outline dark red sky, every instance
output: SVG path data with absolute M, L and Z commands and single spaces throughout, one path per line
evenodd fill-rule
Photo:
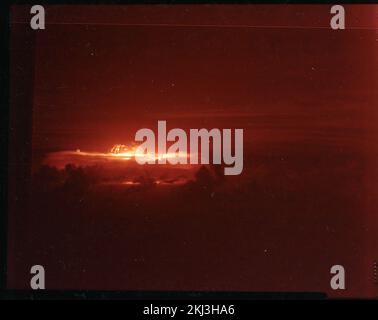
M 133 139 L 135 131 L 144 126 L 155 126 L 158 119 L 168 120 L 168 127 L 228 127 L 245 129 L 245 139 L 251 143 L 278 143 L 301 139 L 325 140 L 342 139 L 337 143 L 349 143 L 360 134 L 372 99 L 373 78 L 371 70 L 374 53 L 375 35 L 372 10 L 362 6 L 347 6 L 347 30 L 337 32 L 329 28 L 330 6 L 222 6 L 157 6 L 47 7 L 47 29 L 37 33 L 36 42 L 34 136 L 34 149 L 106 149 L 116 143 L 125 143 Z M 15 11 L 13 22 L 25 22 L 22 7 Z M 345 131 L 339 136 L 340 128 Z
M 377 148 L 376 74 L 377 69 L 376 12 L 372 6 L 346 6 L 346 30 L 334 31 L 329 28 L 330 6 L 281 5 L 277 6 L 181 6 L 65 6 L 47 6 L 46 30 L 35 32 L 35 53 L 33 123 L 33 154 L 71 149 L 105 151 L 115 144 L 132 141 L 136 130 L 146 126 L 154 128 L 159 120 L 168 120 L 168 127 L 197 128 L 244 128 L 244 173 L 220 185 L 218 198 L 207 197 L 203 190 L 175 197 L 168 193 L 166 198 L 142 192 L 144 206 L 122 194 L 115 202 L 90 197 L 85 210 L 45 194 L 33 209 L 19 205 L 20 196 L 14 196 L 14 217 L 19 218 L 17 233 L 11 233 L 25 252 L 26 262 L 40 248 L 27 236 L 32 233 L 44 244 L 56 241 L 59 247 L 42 259 L 55 269 L 54 287 L 166 289 L 300 290 L 329 291 L 329 265 L 341 263 L 348 267 L 348 295 L 370 294 L 372 283 L 367 277 L 376 258 Z M 29 28 L 30 7 L 14 7 L 12 35 L 27 33 L 27 39 L 33 38 Z M 30 49 L 21 36 L 15 38 L 11 76 L 31 62 L 21 60 Z M 25 264 L 12 260 L 20 269 L 12 275 L 12 287 L 25 287 Z M 12 95 L 16 107 L 23 106 L 25 88 L 21 82 Z M 64 273 L 57 256 L 63 261 L 73 261 L 71 272 Z M 76 230 L 76 242 L 60 234 Z M 32 210 L 28 225 L 21 217 Z M 181 216 L 176 213 L 176 205 L 186 209 Z M 88 267 L 88 277 L 78 272 L 84 266 Z M 72 253 L 72 243 L 78 243 L 77 251 Z M 159 215 L 166 206 L 169 215 Z M 97 252 L 103 252 L 106 258 L 100 260 Z M 109 277 L 98 277 L 105 269 Z

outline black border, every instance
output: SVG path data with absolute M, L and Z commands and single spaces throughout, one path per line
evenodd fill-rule
M 6 270 L 7 252 L 7 244 L 8 206 L 8 145 L 9 123 L 9 114 L 10 104 L 9 100 L 10 92 L 9 61 L 9 4 L 1 1 L 0 6 L 0 11 L 1 15 L 0 20 L 1 55 L 0 74 L 0 106 L 1 110 L 0 123 L 0 152 L 1 156 L 0 175 L 0 253 L 0 287 L 2 290 L 6 288 L 6 284 L 7 274 Z

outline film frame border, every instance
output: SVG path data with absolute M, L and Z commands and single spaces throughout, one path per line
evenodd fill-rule
M 151 301 L 162 300 L 219 301 L 277 300 L 322 300 L 327 299 L 327 294 L 319 292 L 273 292 L 195 291 L 122 291 L 116 290 L 112 291 L 92 290 L 19 290 L 7 289 L 8 212 L 8 172 L 9 156 L 8 151 L 9 145 L 10 111 L 10 9 L 12 5 L 130 5 L 179 5 L 183 4 L 202 5 L 213 5 L 228 4 L 232 5 L 283 4 L 289 5 L 302 4 L 322 4 L 326 5 L 341 4 L 374 4 L 374 1 L 342 0 L 343 1 L 313 0 L 308 1 L 300 0 L 268 0 L 264 1 L 258 0 L 239 0 L 235 1 L 225 0 L 196 0 L 114 0 L 110 1 L 98 0 L 40 0 L 36 1 L 26 0 L 5 0 L 0 2 L 0 26 L 1 48 L 2 55 L 0 67 L 0 106 L 1 110 L 0 125 L 0 151 L 1 155 L 0 176 L 0 284 L 0 300 L 12 300 L 16 299 L 27 300 L 77 300 L 90 299 L 101 300 L 112 299 L 116 300 L 121 299 L 133 301 Z

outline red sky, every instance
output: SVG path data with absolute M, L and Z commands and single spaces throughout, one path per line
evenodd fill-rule
M 355 143 L 365 124 L 373 93 L 372 63 L 374 55 L 375 37 L 373 11 L 365 6 L 346 6 L 347 18 L 346 22 L 347 30 L 335 31 L 329 28 L 330 6 L 267 5 L 255 6 L 160 6 L 103 6 L 47 7 L 46 30 L 37 33 L 34 114 L 34 149 L 77 149 L 104 150 L 116 143 L 126 143 L 134 138 L 135 131 L 144 126 L 155 127 L 158 119 L 168 120 L 168 126 L 189 128 L 212 127 L 240 127 L 245 129 L 246 140 L 253 144 L 278 143 L 301 139 L 317 140 L 340 139 L 338 143 Z M 25 11 L 20 7 L 14 11 L 13 23 L 25 21 Z
M 171 288 L 188 289 L 207 288 L 236 289 L 251 289 L 328 290 L 329 265 L 341 261 L 350 269 L 351 295 L 367 294 L 367 279 L 360 276 L 369 274 L 376 251 L 377 152 L 376 109 L 377 33 L 376 6 L 346 6 L 346 30 L 338 31 L 330 30 L 330 5 L 202 6 L 56 6 L 46 7 L 46 29 L 35 32 L 35 44 L 33 124 L 33 153 L 68 150 L 105 151 L 116 143 L 126 144 L 134 139 L 135 132 L 142 127 L 156 128 L 157 120 L 168 120 L 168 128 L 244 128 L 244 172 L 222 191 L 227 195 L 203 200 L 205 207 L 197 209 L 197 198 L 207 194 L 199 191 L 182 206 L 192 212 L 178 216 L 174 206 L 169 205 L 173 227 L 154 212 L 162 209 L 153 202 L 125 214 L 121 205 L 114 208 L 121 214 L 113 219 L 104 219 L 115 236 L 109 240 L 98 220 L 99 238 L 84 238 L 82 249 L 101 248 L 108 258 L 101 261 L 111 272 L 123 278 L 123 282 L 114 277 L 108 280 L 99 278 L 97 266 L 87 278 L 73 272 L 62 277 L 58 263 L 55 287 L 78 285 L 74 277 L 79 276 L 83 288 L 94 287 L 113 288 L 126 283 L 126 288 L 162 289 L 160 279 L 173 279 Z M 88 224 L 78 228 L 75 214 L 67 217 L 66 212 L 72 212 L 67 201 L 67 210 L 52 200 L 50 210 L 34 208 L 35 222 L 48 235 L 39 237 L 42 244 L 49 243 L 50 230 L 38 222 L 58 208 L 67 230 L 87 230 Z M 13 7 L 12 35 L 25 32 L 30 16 L 28 7 Z M 133 249 L 136 257 L 148 256 L 142 268 L 134 261 L 132 255 L 121 255 L 120 263 L 110 263 L 117 253 L 114 244 L 123 253 Z M 81 257 L 98 262 L 98 251 L 94 250 L 93 257 L 78 253 L 74 258 Z M 153 233 L 146 228 L 145 212 L 151 216 Z M 51 226 L 51 235 L 60 235 L 63 228 L 57 222 L 56 230 Z M 131 225 L 119 223 L 119 217 L 136 220 Z M 13 52 L 25 50 L 23 41 L 14 45 Z M 182 231 L 186 232 L 193 251 L 188 251 Z M 14 61 L 12 75 L 26 61 Z M 227 264 L 232 271 L 225 276 L 219 265 Z M 63 253 L 71 248 L 58 238 Z M 107 201 L 98 211 L 110 213 Z M 192 273 L 193 261 L 203 261 Z M 181 198 L 167 196 L 168 201 L 175 200 L 181 205 Z M 88 212 L 98 210 L 90 201 Z M 55 264 L 57 250 L 49 256 Z M 159 256 L 159 245 L 168 258 Z M 221 251 L 220 243 L 230 250 Z M 28 227 L 20 220 L 19 228 Z M 206 235 L 214 234 L 213 243 Z M 145 278 L 158 272 L 158 277 Z M 124 273 L 130 266 L 134 272 Z M 205 271 L 212 270 L 208 279 Z M 34 243 L 28 239 L 21 244 Z M 34 246 L 26 253 L 32 255 Z

